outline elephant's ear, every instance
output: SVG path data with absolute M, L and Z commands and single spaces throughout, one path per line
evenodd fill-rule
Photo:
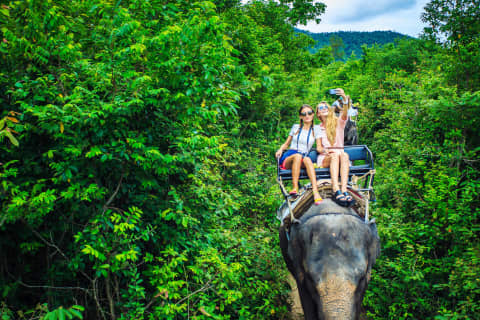
M 292 274 L 294 274 L 294 264 L 292 260 L 289 255 L 288 251 L 289 241 L 287 237 L 287 231 L 284 225 L 279 228 L 279 238 L 281 250 L 284 259 L 286 263 L 287 267 Z
M 373 220 L 368 223 L 368 225 L 370 230 L 370 234 L 368 246 L 369 260 L 369 270 L 375 263 L 376 259 L 380 254 L 380 241 L 377 228 L 374 220 Z

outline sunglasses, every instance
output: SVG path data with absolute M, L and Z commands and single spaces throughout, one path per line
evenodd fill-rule
M 328 106 L 326 105 L 319 105 L 317 109 L 318 110 L 325 110 L 323 109 L 328 110 Z
M 315 113 L 313 111 L 309 111 L 307 112 L 301 112 L 300 115 L 303 116 L 312 115 Z

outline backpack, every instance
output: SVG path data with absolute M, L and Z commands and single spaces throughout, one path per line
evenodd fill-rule
M 357 145 L 358 143 L 358 134 L 356 121 L 352 120 L 349 116 L 345 126 L 344 133 L 344 145 Z

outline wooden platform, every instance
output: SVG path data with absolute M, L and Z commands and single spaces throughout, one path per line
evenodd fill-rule
M 295 204 L 293 209 L 293 213 L 294 217 L 298 219 L 313 205 L 314 201 L 313 195 L 313 191 L 311 187 L 310 187 L 303 190 L 299 197 L 294 201 Z M 347 188 L 348 193 L 355 199 L 355 204 L 351 207 L 363 220 L 365 217 L 365 211 L 367 203 L 366 195 L 364 195 L 360 192 L 351 188 Z M 319 193 L 323 199 L 329 198 L 333 199 L 333 193 L 331 184 L 329 179 L 324 179 L 317 182 Z M 291 219 L 289 215 L 283 219 L 283 223 L 288 227 L 291 223 Z

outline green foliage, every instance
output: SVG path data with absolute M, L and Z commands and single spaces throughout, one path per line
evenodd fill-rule
M 424 37 L 433 41 L 442 43 L 446 51 L 445 63 L 447 71 L 447 76 L 453 84 L 457 84 L 460 88 L 473 91 L 479 89 L 480 59 L 480 55 L 478 49 L 480 42 L 478 35 L 480 31 L 480 17 L 479 2 L 476 0 L 444 1 L 432 0 L 425 6 L 425 11 L 422 15 L 422 21 L 428 23 L 429 26 L 424 29 Z
M 325 12 L 326 5 L 323 3 L 311 0 L 280 0 L 280 4 L 287 14 L 287 21 L 293 26 L 299 24 L 306 25 L 308 21 L 313 20 L 317 23 L 321 22 L 319 16 Z M 269 0 L 270 3 L 274 1 Z
M 285 317 L 286 283 L 278 279 L 278 274 L 285 274 L 275 239 L 275 224 L 272 214 L 278 205 L 278 195 L 271 190 L 258 196 L 263 187 L 247 187 L 257 181 L 256 168 L 271 174 L 268 151 L 252 163 L 250 153 L 259 149 L 247 143 L 252 134 L 241 140 L 245 113 L 273 95 L 273 78 L 284 79 L 288 76 L 287 68 L 303 68 L 312 60 L 305 48 L 307 37 L 293 37 L 293 28 L 283 18 L 303 20 L 320 7 L 306 0 L 299 10 L 269 2 L 254 4 L 240 9 L 238 2 L 213 2 L 163 1 L 41 1 L 14 1 L 3 7 L 0 52 L 2 110 L 12 110 L 13 114 L 3 114 L 2 133 L 15 129 L 20 148 L 1 143 L 1 187 L 0 249 L 2 253 L 0 273 L 2 316 L 29 312 L 47 319 L 76 317 L 75 310 L 60 307 L 81 301 L 88 319 L 244 318 L 249 319 Z M 278 32 L 278 43 L 270 47 L 269 35 Z M 246 28 L 236 31 L 235 12 Z M 267 15 L 270 8 L 276 9 L 279 16 L 272 20 Z M 252 31 L 246 27 L 252 21 L 259 26 Z M 256 210 L 255 203 L 265 199 L 265 204 Z M 38 303 L 51 309 L 35 310 Z M 250 164 L 245 169 L 237 163 Z
M 423 40 L 403 40 L 381 47 L 363 47 L 364 52 L 360 60 L 351 59 L 344 63 L 336 62 L 318 70 L 310 82 L 310 97 L 316 101 L 328 99 L 325 95 L 326 90 L 333 87 L 346 88 L 359 108 L 358 119 L 360 142 L 369 145 L 375 156 L 377 172 L 375 186 L 377 201 L 372 210 L 378 226 L 382 243 L 382 253 L 375 268 L 364 301 L 368 317 L 374 319 L 476 319 L 480 305 L 478 286 L 479 258 L 479 174 L 480 145 L 478 127 L 480 120 L 478 113 L 480 92 L 465 91 L 452 84 L 449 75 L 450 69 L 443 64 L 449 53 L 439 46 Z
M 57 309 L 49 312 L 44 315 L 41 319 L 44 320 L 56 320 L 73 319 L 77 318 L 79 319 L 83 319 L 81 312 L 85 309 L 81 306 L 72 306 L 71 308 L 67 309 L 60 307 Z
M 50 320 L 80 319 L 84 319 L 82 313 L 84 310 L 83 306 L 75 305 L 66 309 L 61 306 L 58 308 L 50 311 L 47 304 L 39 304 L 33 309 L 26 312 L 18 311 L 15 318 L 14 312 L 8 309 L 3 302 L 0 311 L 0 315 L 2 320 L 18 319 L 26 319 L 31 320 L 35 319 Z
M 315 105 L 326 98 L 326 89 L 343 86 L 359 108 L 358 123 L 361 141 L 373 149 L 377 168 L 376 191 L 378 202 L 371 208 L 378 225 L 383 248 L 363 303 L 370 319 L 474 319 L 480 311 L 479 199 L 480 120 L 478 114 L 480 95 L 471 76 L 466 83 L 454 77 L 455 47 L 471 69 L 477 68 L 476 37 L 452 37 L 452 47 L 425 40 L 408 39 L 381 46 L 364 45 L 357 57 L 335 62 L 331 46 L 309 54 L 313 39 L 295 32 L 292 24 L 302 23 L 323 12 L 323 5 L 310 1 L 254 1 L 244 6 L 238 1 L 62 1 L 27 1 L 12 1 L 0 8 L 1 30 L 0 53 L 0 138 L 7 137 L 0 144 L 0 310 L 2 319 L 208 319 L 286 319 L 289 311 L 286 272 L 277 243 L 275 213 L 281 199 L 275 180 L 274 152 L 283 142 L 301 104 Z M 466 9 L 465 14 L 451 16 L 449 22 L 461 21 L 475 14 Z
M 5 136 L 6 137 L 7 137 L 11 143 L 15 146 L 19 147 L 19 143 L 18 141 L 13 134 L 18 133 L 12 129 L 12 126 L 18 126 L 18 119 L 16 118 L 17 114 L 16 112 L 10 111 L 6 116 L 1 119 L 0 120 L 0 142 L 2 142 Z

